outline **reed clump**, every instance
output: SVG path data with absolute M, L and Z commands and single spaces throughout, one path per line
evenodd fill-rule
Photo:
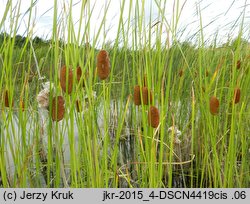
M 57 122 L 63 119 L 64 117 L 65 109 L 64 102 L 65 104 L 64 99 L 62 96 L 56 96 L 58 97 L 53 97 L 52 101 L 52 105 L 51 116 L 53 121 L 57 121 Z
M 150 126 L 154 128 L 157 128 L 159 124 L 160 119 L 160 115 L 158 110 L 159 109 L 154 106 L 150 106 L 150 108 L 148 114 L 148 121 Z
M 217 115 L 219 111 L 219 100 L 214 96 L 213 95 L 210 99 L 210 113 L 213 115 Z
M 106 50 L 102 50 L 98 53 L 97 58 L 97 74 L 100 79 L 103 80 L 107 79 L 110 73 L 110 61 L 108 52 Z
M 236 87 L 234 91 L 234 104 L 236 104 L 240 102 L 240 99 L 241 91 L 239 87 Z
M 60 84 L 63 91 L 68 94 L 71 94 L 73 89 L 73 72 L 71 68 L 68 69 L 68 73 L 67 74 L 67 69 L 65 65 L 61 68 L 60 73 Z

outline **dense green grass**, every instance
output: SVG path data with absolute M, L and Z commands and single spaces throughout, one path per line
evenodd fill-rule
M 55 1 L 52 39 L 46 42 L 37 38 L 33 41 L 31 12 L 35 9 L 31 6 L 26 14 L 30 19 L 27 28 L 29 35 L 25 38 L 16 35 L 19 23 L 19 7 L 9 0 L 0 27 L 2 31 L 8 24 L 7 17 L 11 23 L 10 36 L 2 33 L 0 48 L 0 80 L 1 100 L 0 131 L 0 166 L 1 186 L 6 187 L 50 187 L 213 187 L 250 187 L 250 145 L 249 134 L 250 130 L 249 93 L 250 82 L 249 65 L 249 46 L 247 40 L 243 39 L 242 29 L 245 25 L 243 14 L 237 39 L 229 41 L 222 46 L 216 44 L 216 40 L 210 45 L 205 46 L 203 37 L 202 14 L 200 18 L 201 30 L 193 37 L 198 44 L 193 46 L 190 41 L 180 42 L 177 35 L 180 6 L 177 2 L 173 10 L 178 14 L 174 15 L 170 24 L 165 17 L 166 1 L 158 2 L 159 14 L 159 23 L 153 26 L 147 26 L 144 19 L 143 2 L 139 1 L 132 7 L 132 0 L 125 20 L 125 0 L 121 1 L 118 31 L 113 44 L 104 41 L 103 45 L 97 49 L 97 43 L 106 25 L 105 19 L 109 9 L 109 1 L 106 5 L 101 25 L 92 42 L 88 42 L 92 9 L 89 2 L 82 2 L 82 12 L 87 13 L 88 19 L 79 14 L 80 30 L 75 32 L 72 16 L 72 1 L 67 10 L 59 14 L 67 17 L 65 21 L 58 19 L 57 0 Z M 50 99 L 56 95 L 63 95 L 65 100 L 66 113 L 62 122 L 52 122 L 49 112 L 45 125 L 41 124 L 41 112 L 36 101 L 36 97 L 45 81 L 54 82 L 55 90 L 51 90 Z M 153 105 L 159 108 L 160 116 L 160 126 L 154 129 L 148 125 L 148 105 L 135 106 L 133 102 L 133 91 L 136 84 L 145 85 L 153 92 Z M 96 74 L 96 55 L 101 47 L 109 52 L 111 67 L 110 77 L 102 82 Z M 59 81 L 59 68 L 64 65 L 73 67 L 75 80 L 73 92 L 70 96 L 62 92 Z M 212 95 L 217 97 L 220 103 L 218 115 L 211 115 L 209 107 L 209 100 Z M 83 68 L 85 87 L 80 86 L 76 81 L 76 68 L 79 64 Z M 180 144 L 174 144 L 175 135 L 167 130 L 171 126 L 175 126 L 181 131 Z M 173 38 L 173 44 L 168 44 L 162 33 L 165 26 Z M 237 86 L 241 91 L 240 103 L 233 104 L 234 91 Z M 9 90 L 9 100 L 13 107 L 7 108 L 4 104 L 4 91 Z M 76 100 L 80 100 L 84 112 L 78 113 L 76 109 Z M 15 165 L 12 173 L 9 169 L 9 163 L 12 158 Z M 65 157 L 65 141 L 68 145 L 68 155 Z M 25 106 L 24 112 L 19 105 L 23 99 Z M 81 26 L 85 28 L 84 35 L 80 33 Z M 153 40 L 152 33 L 156 33 L 156 41 Z M 67 33 L 69 38 L 61 39 Z M 95 91 L 98 97 L 92 96 Z M 150 18 L 150 25 L 154 24 Z M 240 68 L 237 61 L 241 62 Z M 133 20 L 135 24 L 129 24 Z

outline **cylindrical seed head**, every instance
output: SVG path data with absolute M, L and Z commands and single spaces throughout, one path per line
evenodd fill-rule
M 71 68 L 68 69 L 68 76 L 67 73 L 67 69 L 65 65 L 61 68 L 60 73 L 60 83 L 62 90 L 66 93 L 71 94 L 71 93 L 73 89 L 73 72 Z M 67 89 L 68 87 L 68 91 Z
M 148 121 L 150 126 L 154 128 L 157 128 L 159 124 L 160 118 L 159 112 L 157 108 L 154 106 L 150 106 L 150 108 L 148 114 Z
M 82 75 L 82 70 L 80 66 L 77 66 L 76 72 L 77 74 L 77 80 L 79 83 Z
M 76 100 L 76 108 L 77 112 L 81 112 L 82 108 L 81 109 L 81 104 L 80 100 Z
M 179 72 L 179 77 L 182 77 L 184 72 L 182 68 Z
M 23 112 L 25 109 L 25 105 L 23 100 L 21 99 L 20 98 L 20 102 L 19 106 L 20 104 L 20 108 Z
M 97 58 L 97 74 L 101 80 L 104 80 L 109 76 L 110 72 L 110 62 L 109 58 L 108 53 L 106 50 L 102 50 L 98 53 Z
M 5 107 L 10 107 L 9 100 L 9 92 L 10 91 L 6 90 L 5 89 L 4 96 Z
M 79 84 L 82 76 L 83 76 L 81 67 L 79 66 L 78 65 L 76 70 L 77 76 L 77 80 Z M 82 82 L 82 87 L 85 87 L 85 83 L 84 78 Z
M 153 99 L 152 95 L 152 91 L 149 91 L 147 87 L 143 87 L 142 90 L 143 104 L 146 105 L 152 104 L 152 99 Z
M 234 103 L 236 104 L 240 102 L 240 95 L 241 93 L 240 88 L 236 87 L 238 88 L 235 88 L 234 93 Z
M 236 67 L 238 69 L 242 68 L 241 67 L 241 60 L 237 60 Z
M 140 86 L 138 85 L 137 84 L 134 88 L 134 104 L 139 106 L 140 104 L 141 106 L 141 101 L 140 90 Z
M 210 99 L 210 113 L 213 115 L 217 115 L 219 111 L 219 100 L 214 96 L 213 95 Z
M 57 96 L 52 99 L 52 107 L 51 116 L 53 121 L 57 121 L 57 122 L 63 119 L 65 111 L 64 102 L 64 98 L 61 96 Z

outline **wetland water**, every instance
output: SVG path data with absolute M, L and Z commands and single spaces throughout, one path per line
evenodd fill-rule
M 56 123 L 49 124 L 49 112 L 41 108 L 37 111 L 28 111 L 26 115 L 21 112 L 14 112 L 10 113 L 8 109 L 2 112 L 2 116 L 0 122 L 1 126 L 0 130 L 1 136 L 1 152 L 4 152 L 5 164 L 7 174 L 10 186 L 14 178 L 18 178 L 16 166 L 29 163 L 27 172 L 33 175 L 34 180 L 40 179 L 40 181 L 31 181 L 36 183 L 40 186 L 46 186 L 45 178 L 48 176 L 44 174 L 45 169 L 36 170 L 36 162 L 40 162 L 46 166 L 48 150 L 48 134 L 52 134 L 52 140 L 54 155 L 58 150 L 60 153 L 62 177 L 61 187 L 67 187 L 70 183 L 70 169 L 72 154 L 70 147 L 71 137 L 69 136 L 73 131 L 74 151 L 74 156 L 78 157 L 83 150 L 81 144 L 85 141 L 84 137 L 88 137 L 83 129 L 85 121 L 88 117 L 93 116 L 96 124 L 94 127 L 99 129 L 92 132 L 98 135 L 96 135 L 100 158 L 102 158 L 103 151 L 104 135 L 108 136 L 110 141 L 108 150 L 109 158 L 114 148 L 118 127 L 121 120 L 121 115 L 124 115 L 125 104 L 115 100 L 111 100 L 109 107 L 105 110 L 105 106 L 102 102 L 95 107 L 95 114 L 89 113 L 87 109 L 80 113 L 75 110 L 74 115 L 73 130 L 71 127 L 70 119 L 64 119 L 56 124 Z M 119 153 L 117 161 L 121 175 L 130 172 L 130 185 L 128 183 L 127 179 L 120 175 L 119 184 L 120 187 L 129 187 L 131 184 L 135 187 L 140 187 L 137 181 L 138 177 L 137 172 L 137 167 L 134 163 L 143 159 L 138 156 L 138 134 L 143 137 L 148 138 L 144 135 L 143 127 L 131 125 L 134 123 L 132 113 L 137 115 L 137 123 L 141 125 L 139 110 L 129 107 L 126 111 L 123 125 L 119 133 L 120 136 L 118 144 Z M 184 166 L 180 167 L 176 165 L 174 171 L 173 187 L 183 187 L 186 179 L 182 176 L 180 171 L 183 171 Z M 188 157 L 183 157 L 182 152 L 189 148 L 187 143 L 182 148 L 179 146 L 174 150 L 178 157 L 178 161 L 191 159 Z M 105 134 L 105 121 L 103 120 L 105 112 L 109 122 L 107 128 L 108 134 Z M 165 176 L 163 174 L 163 180 L 167 181 L 167 164 L 164 168 Z M 170 137 L 165 136 L 165 144 Z M 94 147 L 92 151 L 97 150 Z M 159 142 L 159 138 L 155 140 Z M 158 142 L 156 145 L 160 146 Z M 61 144 L 59 147 L 58 142 Z M 133 113 L 132 111 L 137 111 Z M 147 168 L 145 164 L 143 164 Z

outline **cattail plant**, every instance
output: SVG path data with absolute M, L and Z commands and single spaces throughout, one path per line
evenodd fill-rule
M 141 101 L 140 90 L 141 89 L 139 85 L 136 85 L 134 88 L 134 104 L 138 106 L 141 105 Z
M 64 102 L 64 98 L 61 96 L 56 96 L 58 97 L 53 97 L 52 101 L 52 105 L 51 116 L 53 121 L 57 121 L 57 122 L 63 119 L 65 111 Z
M 142 90 L 142 94 L 143 104 L 146 105 L 152 104 L 152 97 L 153 99 L 152 95 L 152 91 L 148 90 L 148 88 L 147 87 L 143 87 Z
M 213 115 L 217 115 L 219 110 L 219 100 L 214 96 L 213 95 L 210 99 L 210 113 Z
M 234 103 L 236 104 L 240 102 L 240 95 L 241 93 L 240 88 L 236 87 L 234 91 Z
M 98 53 L 97 58 L 97 74 L 101 80 L 105 80 L 109 75 L 110 71 L 110 61 L 108 53 L 106 50 L 102 50 Z
M 148 114 L 148 121 L 150 126 L 154 128 L 157 128 L 159 124 L 160 117 L 158 109 L 154 106 L 150 106 L 150 108 Z
M 73 89 L 73 72 L 71 68 L 68 69 L 68 73 L 67 74 L 67 69 L 65 65 L 61 68 L 60 73 L 60 83 L 62 90 L 66 93 L 71 94 L 71 93 Z

